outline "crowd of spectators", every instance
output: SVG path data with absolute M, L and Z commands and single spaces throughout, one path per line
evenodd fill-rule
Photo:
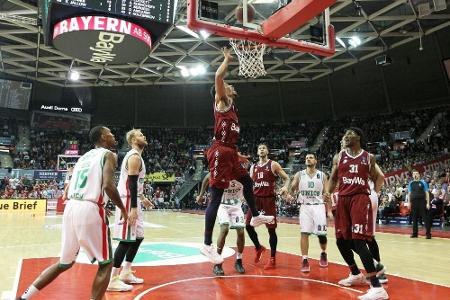
M 24 199 L 55 199 L 62 195 L 63 191 L 64 181 L 59 182 L 55 180 L 51 180 L 41 181 L 31 180 L 27 177 L 23 176 L 19 178 L 10 178 L 6 176 L 0 181 L 0 199 L 18 199 L 16 198 Z
M 384 115 L 349 117 L 331 121 L 301 122 L 294 122 L 287 124 L 276 124 L 242 125 L 241 136 L 238 147 L 242 153 L 251 155 L 254 161 L 257 161 L 256 150 L 258 144 L 265 143 L 269 145 L 271 158 L 278 161 L 283 167 L 288 167 L 293 151 L 291 143 L 300 140 L 306 148 L 311 147 L 320 131 L 325 127 L 323 142 L 316 152 L 321 168 L 329 171 L 333 156 L 340 147 L 340 142 L 345 129 L 352 126 L 360 127 L 365 133 L 366 148 L 376 155 L 379 164 L 385 173 L 405 168 L 411 168 L 412 165 L 425 162 L 448 153 L 450 133 L 450 109 L 441 107 L 410 112 L 398 112 Z M 148 144 L 142 155 L 146 165 L 147 173 L 163 172 L 170 176 L 175 176 L 176 182 L 160 185 L 150 182 L 147 186 L 147 196 L 155 201 L 158 208 L 199 208 L 192 199 L 194 195 L 190 194 L 189 201 L 180 203 L 176 196 L 186 177 L 194 174 L 196 164 L 193 156 L 195 148 L 200 145 L 208 146 L 212 139 L 212 128 L 164 128 L 153 127 L 142 129 L 147 138 Z M 30 145 L 28 149 L 17 150 L 11 147 L 11 154 L 15 168 L 30 169 L 57 169 L 57 155 L 64 154 L 66 150 L 76 149 L 82 156 L 91 146 L 86 133 L 56 129 L 47 131 L 30 129 L 29 139 Z M 54 196 L 54 187 L 60 187 L 60 183 L 32 183 L 24 185 L 22 179 L 4 178 L 1 187 L 1 197 L 41 197 Z M 384 215 L 397 213 L 399 205 L 393 205 L 393 199 L 400 199 L 400 190 L 404 198 L 406 182 L 397 182 L 393 185 L 383 188 L 380 207 L 385 208 Z M 18 138 L 17 123 L 11 119 L 0 119 L 1 136 L 10 138 L 13 144 Z M 125 127 L 111 127 L 118 143 L 119 162 L 126 152 L 125 133 L 131 128 Z M 297 207 L 279 200 L 279 214 L 289 216 L 294 215 Z M 437 114 L 441 114 L 440 119 L 424 140 L 417 140 Z M 448 206 L 447 191 L 442 191 L 437 199 L 443 198 L 443 207 Z M 406 133 L 399 138 L 394 137 L 397 132 Z M 436 182 L 441 179 L 428 175 Z M 444 189 L 436 186 L 435 190 Z

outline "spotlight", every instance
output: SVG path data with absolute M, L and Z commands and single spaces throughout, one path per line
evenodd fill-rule
M 349 44 L 354 48 L 358 47 L 362 43 L 359 37 L 355 36 L 352 36 L 350 40 L 349 39 Z
M 72 70 L 69 73 L 69 79 L 72 81 L 78 81 L 80 77 L 80 75 L 78 71 Z

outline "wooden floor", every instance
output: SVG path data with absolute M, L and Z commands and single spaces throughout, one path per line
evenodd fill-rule
M 9 299 L 13 293 L 19 261 L 23 258 L 38 258 L 57 257 L 60 249 L 61 216 L 33 216 L 16 214 L 18 215 L 0 215 L 1 258 L 0 265 L 3 275 L 0 281 L 0 299 Z M 383 233 L 378 233 L 377 238 L 381 252 L 382 260 L 388 269 L 388 273 L 402 278 L 413 279 L 450 287 L 450 239 L 435 238 L 428 240 L 423 238 L 411 239 L 406 235 Z M 203 228 L 204 216 L 168 211 L 153 211 L 145 214 L 146 236 L 145 242 L 160 242 L 201 243 L 203 239 Z M 279 224 L 278 230 L 278 250 L 295 255 L 299 255 L 299 226 L 294 224 Z M 333 228 L 329 230 L 329 261 L 339 264 L 343 263 L 336 247 Z M 290 271 L 281 275 L 287 277 L 299 277 L 302 273 L 291 271 L 299 268 L 300 258 L 288 254 Z M 320 252 L 317 238 L 312 237 L 310 243 L 310 257 L 317 258 Z M 268 245 L 268 237 L 265 227 L 259 227 L 258 231 L 262 244 Z M 343 274 L 333 275 L 330 280 L 336 280 L 347 275 L 347 269 L 333 264 L 334 268 Z M 249 263 L 253 258 L 254 253 L 250 247 L 244 253 L 244 263 Z M 235 246 L 236 236 L 235 231 L 231 231 L 227 241 L 227 246 L 231 247 Z M 199 276 L 206 277 L 211 275 L 208 264 L 204 264 L 206 269 L 201 269 Z M 400 285 L 410 284 L 413 289 L 412 281 L 405 281 Z M 237 279 L 227 278 L 227 282 L 232 282 Z M 216 239 L 218 227 L 216 225 L 215 237 Z M 250 246 L 251 242 L 247 239 L 246 244 Z M 308 278 L 313 279 L 314 272 Z M 24 265 L 31 261 L 25 260 Z M 249 274 L 256 273 L 252 270 Z M 280 285 L 286 284 L 280 281 Z M 420 290 L 415 286 L 414 290 Z

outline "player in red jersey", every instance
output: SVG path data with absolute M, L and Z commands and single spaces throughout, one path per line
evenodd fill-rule
M 217 252 L 212 245 L 212 235 L 218 209 L 220 205 L 222 196 L 225 188 L 228 188 L 230 181 L 235 180 L 239 181 L 243 186 L 244 197 L 248 205 L 253 217 L 251 221 L 251 226 L 258 226 L 262 224 L 272 222 L 275 217 L 260 215 L 256 209 L 253 191 L 253 183 L 247 171 L 240 163 L 248 163 L 248 158 L 239 153 L 236 146 L 239 137 L 240 127 L 234 100 L 237 94 L 233 86 L 228 84 L 224 80 L 230 60 L 232 60 L 231 49 L 223 48 L 224 60 L 216 72 L 215 81 L 215 91 L 214 116 L 215 120 L 214 129 L 214 137 L 213 142 L 207 153 L 210 175 L 211 200 L 207 208 L 205 216 L 205 222 L 204 245 L 200 250 L 213 264 L 219 264 L 223 262 L 222 258 Z
M 367 284 L 364 276 L 359 270 L 354 259 L 352 249 L 359 255 L 370 280 L 371 286 L 367 293 L 359 297 L 359 299 L 368 300 L 389 299 L 388 294 L 381 285 L 378 278 L 372 255 L 367 245 L 366 241 L 371 239 L 373 235 L 372 208 L 369 196 L 370 192 L 368 181 L 370 178 L 375 184 L 375 192 L 379 193 L 384 181 L 384 176 L 376 166 L 375 157 L 360 147 L 364 140 L 362 131 L 358 128 L 349 128 L 343 137 L 344 147 L 333 159 L 333 166 L 330 180 L 327 190 L 330 196 L 338 183 L 339 199 L 337 204 L 335 226 L 338 249 L 349 267 L 351 272 L 348 278 L 342 280 L 338 283 L 344 286 L 363 285 Z
M 276 226 L 277 228 L 276 215 L 276 196 L 275 192 L 276 186 L 276 181 L 277 177 L 281 177 L 284 184 L 280 191 L 282 195 L 287 194 L 289 185 L 289 178 L 278 162 L 268 159 L 269 150 L 267 144 L 260 144 L 258 147 L 258 152 L 259 160 L 257 164 L 253 165 L 250 170 L 250 175 L 254 183 L 254 187 L 253 191 L 255 196 L 257 209 L 267 215 L 275 216 L 274 222 L 266 225 L 269 235 L 269 242 L 271 250 L 271 256 L 264 268 L 267 269 L 273 269 L 276 265 L 276 259 L 275 261 L 277 243 Z M 265 249 L 259 242 L 257 234 L 254 227 L 250 226 L 251 216 L 250 211 L 247 211 L 246 220 L 246 229 L 249 236 L 255 246 L 256 254 L 255 259 L 255 263 L 259 262 Z

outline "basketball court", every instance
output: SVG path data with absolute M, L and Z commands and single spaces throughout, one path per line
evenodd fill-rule
M 108 292 L 105 299 L 244 299 L 257 296 L 263 299 L 271 299 L 279 295 L 287 298 L 318 299 L 357 299 L 369 286 L 346 288 L 338 286 L 337 282 L 349 274 L 336 248 L 333 227 L 328 231 L 329 244 L 328 249 L 330 264 L 327 268 L 319 268 L 317 260 L 320 252 L 318 242 L 313 236 L 310 242 L 310 255 L 313 259 L 311 273 L 306 275 L 300 272 L 299 228 L 297 224 L 280 223 L 278 231 L 279 238 L 276 270 L 265 271 L 263 267 L 268 256 L 267 251 L 261 263 L 255 264 L 253 247 L 247 237 L 243 261 L 246 273 L 242 275 L 234 271 L 234 250 L 236 234 L 231 230 L 226 245 L 224 269 L 226 276 L 216 278 L 212 272 L 212 265 L 201 256 L 198 250 L 202 242 L 204 215 L 166 211 L 145 212 L 145 240 L 136 259 L 136 274 L 146 279 L 144 284 L 136 286 L 131 293 Z M 410 298 L 415 299 L 446 299 L 450 293 L 450 283 L 448 269 L 450 258 L 442 254 L 450 252 L 450 242 L 449 238 L 413 239 L 406 233 L 377 233 L 383 263 L 387 268 L 389 282 L 385 285 L 392 299 Z M 23 291 L 41 271 L 56 261 L 60 250 L 61 216 L 40 216 L 19 215 L 1 217 L 2 259 L 0 267 L 6 275 L 0 284 L 2 300 L 16 295 L 17 291 Z M 61 299 L 85 299 L 89 297 L 91 281 L 98 267 L 90 264 L 82 252 L 76 265 L 38 295 L 35 299 Z M 268 245 L 267 231 L 263 227 L 257 229 L 262 243 Z M 248 286 L 252 286 L 253 293 L 249 294 Z M 216 225 L 215 240 L 218 233 Z

